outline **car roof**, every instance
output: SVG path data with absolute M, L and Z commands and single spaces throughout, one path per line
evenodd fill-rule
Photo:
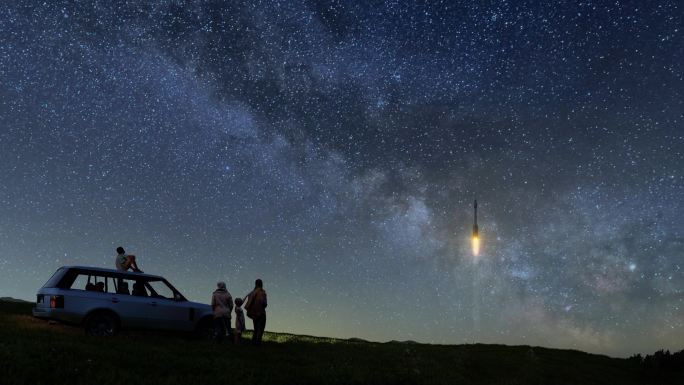
M 122 271 L 114 269 L 86 266 L 64 266 L 61 268 L 70 269 L 75 269 L 91 271 L 96 272 L 102 272 L 119 274 L 128 276 L 133 277 L 142 277 L 158 279 L 166 279 L 161 276 L 149 274 Z

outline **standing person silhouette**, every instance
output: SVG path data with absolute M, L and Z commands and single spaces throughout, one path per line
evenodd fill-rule
M 126 271 L 130 268 L 134 272 L 144 273 L 139 269 L 137 264 L 135 255 L 126 255 L 123 247 L 116 248 L 117 254 L 115 261 L 115 265 L 117 270 L 122 271 Z
M 247 296 L 247 302 L 244 307 L 247 311 L 247 316 L 253 320 L 254 329 L 252 339 L 252 345 L 260 345 L 266 325 L 266 314 L 265 309 L 267 306 L 267 296 L 265 291 L 263 288 L 263 283 L 261 279 L 257 279 L 255 282 L 255 288 Z
M 243 300 L 240 298 L 235 298 L 234 302 L 235 306 L 234 310 L 236 315 L 235 327 L 234 340 L 234 345 L 242 345 L 242 334 L 245 330 L 245 320 L 243 310 L 241 307 L 243 304 Z
M 225 282 L 222 281 L 217 283 L 217 288 L 212 295 L 211 305 L 214 317 L 214 332 L 217 342 L 221 343 L 224 337 L 228 336 L 229 341 L 233 341 L 233 337 L 231 325 L 231 314 L 233 307 L 233 302 L 231 294 L 227 290 Z

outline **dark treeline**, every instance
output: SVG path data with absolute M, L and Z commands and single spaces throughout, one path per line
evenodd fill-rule
M 648 369 L 659 369 L 673 371 L 684 371 L 684 350 L 678 352 L 672 353 L 668 350 L 660 350 L 651 355 L 647 355 L 643 358 L 640 353 L 629 358 L 631 360 L 636 361 Z

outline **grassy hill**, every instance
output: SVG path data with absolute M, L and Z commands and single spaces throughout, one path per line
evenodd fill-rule
M 0 302 L 14 302 L 29 303 L 29 302 L 24 300 L 12 298 L 13 297 L 0 297 Z
M 360 340 L 345 340 L 276 333 L 266 333 L 262 347 L 221 345 L 195 340 L 187 336 L 164 333 L 124 332 L 113 338 L 86 337 L 82 329 L 34 319 L 30 316 L 31 303 L 0 302 L 0 381 L 4 384 L 245 384 L 584 384 L 681 384 L 681 373 L 647 369 L 633 360 L 619 359 L 573 351 L 524 346 L 484 345 L 433 345 L 410 343 L 373 343 Z

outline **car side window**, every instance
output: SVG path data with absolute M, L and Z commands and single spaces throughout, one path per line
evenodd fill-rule
M 63 267 L 57 270 L 45 284 L 43 287 L 49 288 L 53 287 L 57 287 L 58 284 L 64 277 L 66 271 L 67 270 Z
M 74 280 L 69 289 L 76 290 L 83 290 L 87 291 L 100 292 L 105 293 L 103 292 L 107 291 L 108 286 L 105 282 L 107 278 L 102 276 L 98 276 L 93 274 L 79 273 Z
M 70 289 L 79 290 L 85 290 L 87 289 L 88 281 L 88 275 L 78 274 L 73 282 L 70 287 Z
M 118 279 L 114 277 L 107 277 L 105 278 L 106 282 L 105 288 L 107 293 L 112 294 L 120 294 L 121 290 L 119 284 Z
M 116 277 L 118 278 L 112 278 L 116 286 L 116 294 L 126 295 L 130 295 L 133 284 L 133 281 L 127 279 Z
M 149 281 L 148 283 L 153 291 L 152 296 L 160 298 L 174 299 L 174 294 L 173 290 L 162 281 Z
M 144 297 L 148 297 L 149 295 L 147 288 L 145 286 L 145 281 L 141 279 L 140 280 L 132 281 L 132 286 L 131 295 L 136 296 Z

